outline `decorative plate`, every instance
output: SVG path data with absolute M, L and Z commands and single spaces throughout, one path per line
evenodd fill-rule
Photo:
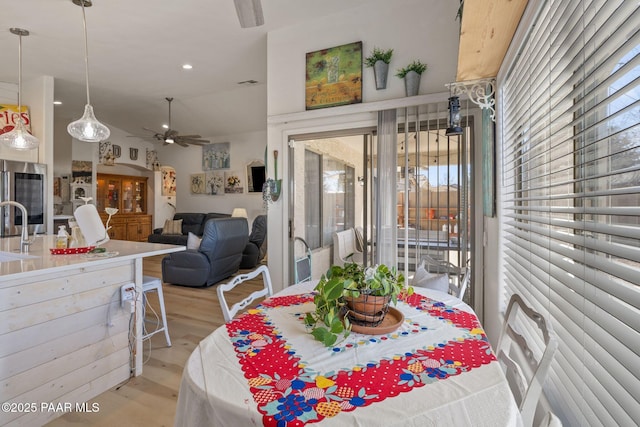
M 50 248 L 50 250 L 51 254 L 55 255 L 59 255 L 80 254 L 87 253 L 95 248 L 95 246 L 89 246 L 87 247 L 65 248 Z

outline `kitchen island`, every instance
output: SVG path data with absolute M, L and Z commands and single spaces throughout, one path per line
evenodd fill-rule
M 185 246 L 180 246 L 113 240 L 102 245 L 108 252 L 95 254 L 52 255 L 49 249 L 55 247 L 55 236 L 38 236 L 27 254 L 19 254 L 20 237 L 0 238 L 0 402 L 3 406 L 0 412 L 0 425 L 41 425 L 66 412 L 95 410 L 87 401 L 133 376 L 142 373 L 142 306 L 143 258 L 184 250 Z M 121 304 L 120 288 L 133 283 L 136 290 L 134 303 Z

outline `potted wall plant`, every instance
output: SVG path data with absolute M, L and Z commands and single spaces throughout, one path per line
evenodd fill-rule
M 406 95 L 409 96 L 413 96 L 418 94 L 419 90 L 421 76 L 427 69 L 427 64 L 423 63 L 418 60 L 413 60 L 410 64 L 403 68 L 397 70 L 396 76 L 404 79 Z
M 365 58 L 365 66 L 374 68 L 374 76 L 377 90 L 386 89 L 389 64 L 393 53 L 393 49 L 384 50 L 374 47 L 374 48 L 371 54 Z
M 413 293 L 413 288 L 405 288 L 404 276 L 396 271 L 395 267 L 391 269 L 384 265 L 380 265 L 365 268 L 357 263 L 345 263 L 344 267 L 334 265 L 323 275 L 315 289 L 314 303 L 316 307 L 314 312 L 307 313 L 305 323 L 311 330 L 313 337 L 327 346 L 334 345 L 339 335 L 348 336 L 351 330 L 351 320 L 369 325 L 376 325 L 381 322 L 391 301 L 395 305 L 401 292 Z

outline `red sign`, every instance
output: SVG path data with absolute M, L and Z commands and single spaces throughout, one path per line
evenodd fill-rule
M 31 132 L 30 119 L 28 108 L 27 106 L 22 106 L 20 113 L 17 105 L 0 105 L 0 134 L 4 134 L 13 130 L 18 119 L 22 117 L 23 120 L 28 131 Z

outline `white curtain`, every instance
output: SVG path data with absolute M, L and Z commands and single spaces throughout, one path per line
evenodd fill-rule
M 377 206 L 376 221 L 376 256 L 375 263 L 395 266 L 397 261 L 397 179 L 396 175 L 397 165 L 397 135 L 396 110 L 386 110 L 378 112 L 377 150 L 377 160 L 375 178 L 375 202 L 373 206 Z

